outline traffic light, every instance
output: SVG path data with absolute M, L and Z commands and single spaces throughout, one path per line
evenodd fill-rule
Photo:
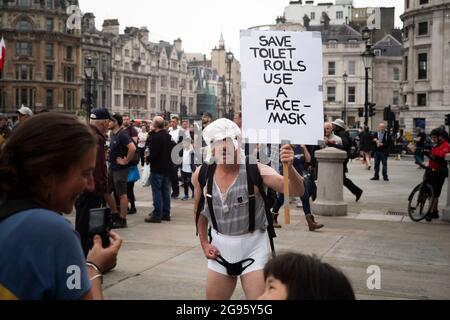
M 445 124 L 446 126 L 450 126 L 450 114 L 447 114 L 446 117 Z
M 375 106 L 377 105 L 373 103 L 369 103 L 369 117 L 371 117 L 375 116 L 376 112 Z
M 358 115 L 360 118 L 364 117 L 364 109 L 363 108 L 359 108 L 358 111 Z

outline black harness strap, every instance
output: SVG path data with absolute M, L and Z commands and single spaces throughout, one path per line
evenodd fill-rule
M 24 200 L 22 199 L 19 200 L 15 200 L 7 201 L 0 206 L 0 222 L 8 218 L 17 213 L 28 210 L 40 208 L 42 207 L 32 201 L 27 199 Z
M 249 208 L 249 232 L 252 233 L 255 231 L 256 219 L 256 208 L 255 189 L 255 185 L 253 181 L 252 174 L 252 173 L 249 167 L 250 165 L 250 161 L 249 157 L 246 157 L 246 166 L 247 182 L 248 186 Z
M 213 204 L 213 191 L 214 175 L 216 166 L 213 171 L 210 166 L 207 177 L 207 190 L 206 199 L 208 206 L 211 219 L 211 222 L 213 227 L 216 231 L 220 232 L 218 228 L 217 222 L 214 211 Z

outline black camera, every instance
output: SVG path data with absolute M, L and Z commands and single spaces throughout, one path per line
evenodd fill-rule
M 110 239 L 109 234 L 111 230 L 111 210 L 108 208 L 96 208 L 89 210 L 89 230 L 90 248 L 92 248 L 94 244 L 93 240 L 96 235 L 99 235 L 102 239 L 103 248 L 108 248 L 110 245 Z

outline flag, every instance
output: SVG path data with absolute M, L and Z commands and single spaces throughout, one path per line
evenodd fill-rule
M 0 42 L 0 72 L 3 69 L 5 60 L 6 48 L 5 43 L 3 37 L 2 38 Z

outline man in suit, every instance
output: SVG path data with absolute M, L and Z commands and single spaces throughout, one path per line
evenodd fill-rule
M 378 181 L 380 178 L 379 172 L 380 170 L 380 162 L 383 166 L 383 172 L 382 170 L 384 181 L 389 181 L 388 172 L 388 164 L 387 162 L 389 154 L 390 148 L 390 144 L 391 138 L 389 132 L 386 131 L 386 127 L 384 123 L 381 123 L 378 128 L 378 132 L 374 134 L 373 140 L 375 144 L 374 154 L 375 162 L 375 176 L 370 180 L 374 181 Z

